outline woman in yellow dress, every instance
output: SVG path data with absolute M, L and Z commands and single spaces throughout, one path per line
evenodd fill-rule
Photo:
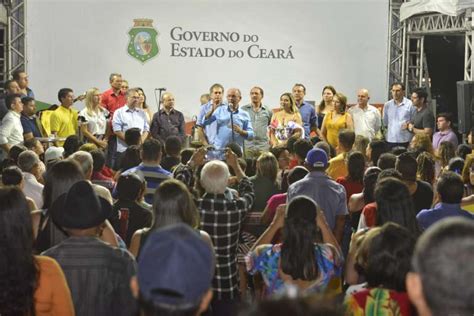
M 287 140 L 291 137 L 295 137 L 299 138 L 304 137 L 304 130 L 302 127 L 302 119 L 292 94 L 287 92 L 281 95 L 280 102 L 281 110 L 273 114 L 269 128 L 270 142 L 271 147 L 286 145 Z
M 340 93 L 336 93 L 333 97 L 333 109 L 325 115 L 322 126 L 321 133 L 323 140 L 330 144 L 332 147 L 337 148 L 338 144 L 338 134 L 341 129 L 348 129 L 353 130 L 353 122 L 352 118 L 350 114 L 346 112 L 347 101 L 347 97 Z

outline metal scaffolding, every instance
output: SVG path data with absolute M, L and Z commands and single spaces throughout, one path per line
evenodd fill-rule
M 6 19 L 0 27 L 0 35 L 3 35 L 0 45 L 2 49 L 3 55 L 0 55 L 0 64 L 2 75 L 0 79 L 2 85 L 11 75 L 16 70 L 26 70 L 26 41 L 25 4 L 25 0 L 3 0 L 1 3 L 2 9 L 6 10 Z
M 425 87 L 430 95 L 429 74 L 426 59 L 424 44 L 424 37 L 427 35 L 459 35 L 465 37 L 465 57 L 464 64 L 465 68 L 464 75 L 464 80 L 473 80 L 474 68 L 473 42 L 474 26 L 473 12 L 472 9 L 468 9 L 461 14 L 454 17 L 436 13 L 416 15 L 409 18 L 400 23 L 400 6 L 404 0 L 390 0 L 390 25 L 389 56 L 389 86 L 394 82 L 398 81 L 406 83 L 408 94 L 416 87 Z

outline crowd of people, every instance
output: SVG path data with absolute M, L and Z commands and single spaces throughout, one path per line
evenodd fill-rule
M 238 88 L 227 89 L 216 83 L 201 98 L 201 104 L 192 135 L 186 135 L 184 115 L 176 109 L 173 93 L 163 93 L 160 111 L 153 113 L 141 88 L 131 88 L 118 72 L 110 75 L 110 88 L 102 93 L 95 87 L 76 98 L 71 88 L 58 90 L 59 106 L 38 112 L 26 72 L 18 70 L 5 85 L 5 94 L 0 103 L 0 144 L 2 152 L 0 198 L 0 315 L 395 315 L 472 315 L 474 311 L 473 270 L 474 250 L 474 174 L 473 131 L 460 146 L 450 113 L 432 114 L 424 89 L 415 89 L 408 100 L 402 83 L 391 85 L 392 98 L 381 108 L 369 104 L 369 90 L 359 89 L 355 106 L 348 104 L 346 96 L 331 86 L 323 87 L 321 101 L 315 105 L 305 100 L 306 87 L 299 82 L 281 96 L 278 110 L 263 104 L 264 90 L 259 86 L 250 90 L 250 104 L 240 106 L 242 94 Z M 78 99 L 86 105 L 78 112 L 73 106 Z

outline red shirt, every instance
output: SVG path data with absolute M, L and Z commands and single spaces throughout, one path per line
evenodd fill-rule
M 118 95 L 115 94 L 112 88 L 111 89 L 104 91 L 101 96 L 101 102 L 103 107 L 107 109 L 110 113 L 111 118 L 113 117 L 113 113 L 119 108 L 125 105 L 127 101 L 126 98 L 125 94 L 121 91 L 120 90 Z
M 375 202 L 367 204 L 364 208 L 363 207 L 362 213 L 364 216 L 367 227 L 375 227 L 376 225 L 376 218 L 377 206 Z
M 359 182 L 355 182 L 347 180 L 346 177 L 338 177 L 335 181 L 342 185 L 343 185 L 346 191 L 346 195 L 347 201 L 348 202 L 350 198 L 353 194 L 360 193 L 362 192 L 363 188 L 363 184 Z

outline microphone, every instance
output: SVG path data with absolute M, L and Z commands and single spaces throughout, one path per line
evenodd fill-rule
M 163 87 L 164 88 L 155 88 L 155 91 L 166 91 L 167 89 Z
M 231 135 L 232 141 L 234 144 L 235 140 L 235 137 L 233 128 L 234 124 L 233 117 L 233 104 L 231 103 L 228 104 L 230 113 L 231 127 Z

